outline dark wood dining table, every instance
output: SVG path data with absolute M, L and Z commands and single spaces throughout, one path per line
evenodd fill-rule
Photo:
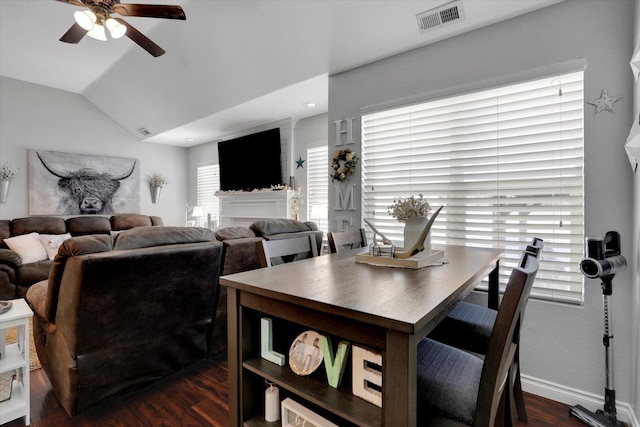
M 274 382 L 289 396 L 297 397 L 323 410 L 332 417 L 358 425 L 395 426 L 416 426 L 417 344 L 443 319 L 456 303 L 466 297 L 484 278 L 488 277 L 490 289 L 497 294 L 499 276 L 498 271 L 502 250 L 447 245 L 442 247 L 447 262 L 440 265 L 414 269 L 375 266 L 356 262 L 355 254 L 363 252 L 362 248 L 343 253 L 327 255 L 272 267 L 238 273 L 221 277 L 221 284 L 228 287 L 228 317 L 229 417 L 231 426 L 249 426 L 270 425 L 261 418 L 264 403 L 255 395 L 263 393 L 264 380 Z M 260 334 L 255 324 L 256 313 L 332 335 L 382 354 L 382 409 L 351 394 L 350 390 L 336 389 L 314 379 L 295 376 L 286 365 L 282 367 L 260 358 Z

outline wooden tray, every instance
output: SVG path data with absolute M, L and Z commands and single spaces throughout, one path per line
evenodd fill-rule
M 403 259 L 397 258 L 381 257 L 369 255 L 368 252 L 356 255 L 356 262 L 379 266 L 396 267 L 400 268 L 419 269 L 427 266 L 444 257 L 444 250 L 436 250 L 427 255 L 424 250 L 423 251 L 409 258 Z

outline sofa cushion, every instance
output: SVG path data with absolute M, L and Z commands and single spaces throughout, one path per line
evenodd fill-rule
M 253 223 L 250 228 L 255 232 L 256 236 L 263 237 L 277 234 L 298 232 L 311 231 L 310 227 L 306 223 L 291 219 L 270 219 L 268 220 L 260 220 Z
M 72 237 L 68 232 L 64 234 L 55 235 L 45 234 L 40 234 L 39 237 L 41 243 L 45 249 L 49 260 L 53 260 L 58 252 L 59 248 L 64 241 Z
M 111 226 L 109 219 L 103 216 L 96 216 L 92 215 L 90 216 L 85 216 L 69 218 L 65 221 L 66 223 L 67 231 L 73 236 L 78 236 L 94 234 L 110 234 Z
M 111 226 L 111 230 L 117 231 L 120 230 L 125 230 L 137 227 L 151 226 L 156 224 L 152 223 L 152 218 L 146 215 L 138 214 L 117 214 L 119 215 L 114 215 L 109 219 Z
M 147 227 L 138 227 L 124 231 L 114 236 L 114 250 L 122 250 L 142 248 L 176 244 L 214 241 L 215 237 L 212 231 L 204 228 L 180 227 L 171 226 L 165 227 L 149 226 Z
M 16 236 L 33 232 L 45 234 L 63 234 L 67 232 L 64 219 L 57 217 L 37 217 L 32 217 L 16 218 L 11 221 L 11 235 Z
M 47 260 L 48 256 L 44 247 L 39 238 L 39 234 L 33 231 L 32 233 L 24 234 L 4 239 L 5 244 L 13 251 L 21 257 L 23 265 L 24 264 Z
M 10 230 L 10 220 L 0 220 L 0 248 L 7 248 L 6 244 L 4 243 L 4 239 L 10 237 L 11 237 Z
M 215 233 L 216 238 L 221 241 L 232 239 L 247 238 L 252 238 L 256 236 L 252 229 L 245 227 L 225 227 L 227 228 L 218 229 Z

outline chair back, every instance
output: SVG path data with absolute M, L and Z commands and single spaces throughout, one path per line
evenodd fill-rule
M 337 253 L 356 248 L 367 246 L 367 241 L 364 229 L 361 229 L 343 232 L 328 232 L 328 240 L 331 253 Z
M 511 380 L 508 376 L 516 355 L 519 341 L 520 326 L 522 322 L 525 308 L 539 265 L 536 256 L 525 250 L 518 266 L 512 270 L 502 301 L 500 305 L 491 335 L 483 366 L 478 394 L 474 426 L 479 427 L 489 427 L 502 424 L 502 419 L 498 423 L 495 417 L 501 417 L 505 413 L 504 398 L 508 394 Z
M 278 264 L 295 261 L 301 259 L 318 256 L 318 252 L 315 237 L 314 235 L 306 235 L 299 237 L 274 240 L 262 240 L 256 243 L 260 263 L 262 267 L 270 267 Z

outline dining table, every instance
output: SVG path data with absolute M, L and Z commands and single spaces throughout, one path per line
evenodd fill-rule
M 417 269 L 373 265 L 356 261 L 356 255 L 368 249 L 360 248 L 341 253 L 324 255 L 285 264 L 222 276 L 219 283 L 227 288 L 228 332 L 229 416 L 230 426 L 253 426 L 272 425 L 264 421 L 264 382 L 277 385 L 282 391 L 281 397 L 288 397 L 310 407 L 337 425 L 416 426 L 417 384 L 417 345 L 462 299 L 487 278 L 490 291 L 489 300 L 496 300 L 499 287 L 499 265 L 503 252 L 497 249 L 444 245 L 437 248 L 444 251 L 444 256 L 432 265 Z M 273 340 L 274 350 L 287 354 L 287 344 L 301 330 L 310 329 L 338 340 L 357 345 L 382 356 L 381 407 L 353 394 L 349 386 L 331 387 L 322 375 L 298 376 L 286 365 L 280 366 L 261 357 L 261 339 L 260 318 L 274 319 Z

